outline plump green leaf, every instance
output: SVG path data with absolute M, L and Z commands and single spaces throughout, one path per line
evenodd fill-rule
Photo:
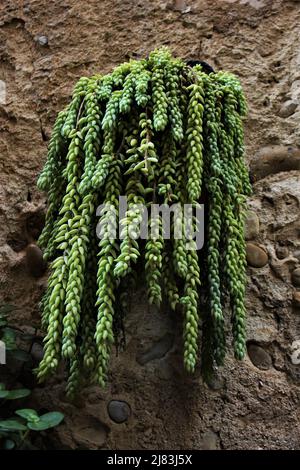
M 6 398 L 6 399 L 10 400 L 22 398 L 29 396 L 31 392 L 29 389 L 16 389 L 18 390 L 13 390 L 9 391 L 9 393 Z
M 39 431 L 43 431 L 48 429 L 52 426 L 50 426 L 46 423 L 40 420 L 37 422 L 33 422 L 31 421 L 27 422 L 27 426 L 30 430 Z
M 0 383 L 0 390 L 5 390 L 6 388 L 4 383 Z
M 36 422 L 40 419 L 35 409 L 21 409 L 16 411 L 15 412 L 15 413 L 28 421 L 31 421 Z
M 57 425 L 64 419 L 64 414 L 60 412 L 49 412 L 45 414 L 40 416 L 40 419 L 45 422 L 46 422 L 52 426 L 56 426 Z
M 10 419 L 6 419 L 8 420 L 4 420 L 0 421 L 0 429 L 7 431 L 25 431 L 27 428 L 23 424 L 16 420 Z
M 50 412 L 41 416 L 39 421 L 35 423 L 31 422 L 28 422 L 28 426 L 31 430 L 40 431 L 48 429 L 56 426 L 61 423 L 61 422 L 64 418 L 63 414 L 59 412 Z
M 5 390 L 0 390 L 0 399 L 6 398 L 9 393 L 9 391 Z
M 10 439 L 5 439 L 4 443 L 3 444 L 3 449 L 6 450 L 10 450 L 14 449 L 15 445 L 16 445 L 14 441 Z

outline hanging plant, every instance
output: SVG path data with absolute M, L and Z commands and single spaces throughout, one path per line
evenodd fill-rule
M 239 360 L 245 355 L 245 252 L 243 221 L 246 197 L 251 191 L 244 156 L 242 119 L 246 112 L 246 104 L 240 83 L 234 75 L 226 72 L 215 73 L 203 65 L 188 66 L 184 61 L 173 57 L 165 47 L 151 53 L 147 59 L 123 64 L 104 76 L 83 77 L 76 84 L 70 104 L 58 114 L 49 145 L 47 161 L 38 179 L 38 188 L 48 192 L 48 208 L 45 226 L 39 240 L 51 269 L 47 290 L 42 302 L 42 324 L 46 330 L 44 356 L 36 373 L 41 382 L 54 373 L 61 360 L 67 361 L 70 370 L 67 391 L 72 396 L 82 382 L 96 382 L 103 386 L 106 382 L 111 348 L 117 339 L 125 309 L 124 294 L 140 265 L 144 266 L 149 302 L 159 306 L 165 297 L 172 309 L 183 314 L 184 366 L 191 373 L 197 364 L 200 320 L 203 326 L 202 343 L 209 353 L 212 363 L 223 364 L 226 348 L 225 319 L 225 303 L 230 303 L 234 354 Z M 188 204 L 195 207 L 205 200 L 206 241 L 203 250 L 197 250 L 196 241 L 175 237 L 172 229 L 170 240 L 164 237 L 163 220 L 159 216 L 155 236 L 145 241 L 130 235 L 128 227 L 137 227 L 142 221 L 141 206 L 149 208 L 153 204 Z M 115 237 L 98 236 L 96 232 L 96 208 L 101 204 L 109 204 L 112 211 L 103 213 L 100 218 L 101 228 L 112 225 L 111 214 L 120 215 L 120 196 L 127 196 L 127 209 L 121 220 L 122 231 Z M 171 229 L 179 224 L 174 215 Z M 193 217 L 192 225 L 196 226 L 197 220 Z M 153 229 L 151 220 L 148 229 Z

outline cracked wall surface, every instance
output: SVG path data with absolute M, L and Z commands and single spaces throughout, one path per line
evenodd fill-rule
M 123 449 L 299 449 L 300 433 L 300 108 L 300 2 L 285 0 L 217 0 L 173 1 L 105 0 L 25 1 L 2 0 L 0 8 L 0 303 L 9 302 L 19 307 L 13 314 L 13 322 L 26 331 L 39 329 L 39 302 L 46 283 L 45 269 L 34 245 L 43 223 L 46 199 L 35 187 L 36 178 L 44 162 L 49 137 L 56 113 L 68 102 L 72 88 L 80 76 L 109 71 L 122 61 L 145 56 L 158 45 L 166 44 L 177 56 L 205 60 L 216 69 L 226 69 L 239 75 L 248 100 L 249 113 L 245 123 L 247 156 L 255 192 L 250 199 L 246 228 L 248 269 L 247 305 L 248 319 L 248 356 L 238 364 L 229 353 L 225 367 L 217 370 L 209 385 L 203 383 L 199 370 L 191 377 L 182 370 L 180 319 L 164 310 L 158 311 L 147 305 L 143 286 L 134 295 L 131 308 L 126 320 L 127 349 L 112 359 L 110 382 L 104 391 L 92 386 L 73 405 L 64 398 L 64 375 L 62 371 L 45 386 L 36 388 L 32 400 L 39 408 L 62 410 L 66 416 L 65 423 L 49 434 L 49 446 L 58 448 Z M 36 359 L 41 355 L 39 342 L 31 350 Z

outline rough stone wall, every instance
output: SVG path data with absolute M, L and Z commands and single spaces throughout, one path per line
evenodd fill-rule
M 73 85 L 80 76 L 107 71 L 126 59 L 145 56 L 156 46 L 167 44 L 177 56 L 204 59 L 217 69 L 224 68 L 240 76 L 249 104 L 249 114 L 246 123 L 247 155 L 254 183 L 246 232 L 248 240 L 248 356 L 239 364 L 229 354 L 225 368 L 217 371 L 209 386 L 204 384 L 198 372 L 191 378 L 182 371 L 180 335 L 180 320 L 165 311 L 158 312 L 148 307 L 143 289 L 136 294 L 127 318 L 127 350 L 112 360 L 110 381 L 106 390 L 88 389 L 74 405 L 66 402 L 63 395 L 64 379 L 61 373 L 46 386 L 37 388 L 33 400 L 41 408 L 62 410 L 66 415 L 65 423 L 48 435 L 53 445 L 60 448 L 173 449 L 298 449 L 300 440 L 300 269 L 300 224 L 299 217 L 300 195 L 300 57 L 299 48 L 300 26 L 300 2 L 284 0 L 214 0 L 204 1 L 74 0 L 56 1 L 34 0 L 1 0 L 0 13 L 0 302 L 10 302 L 21 308 L 14 313 L 13 321 L 28 331 L 39 326 L 38 302 L 46 281 L 38 256 L 31 247 L 43 222 L 45 195 L 38 192 L 35 186 L 36 177 L 44 162 L 47 144 L 56 112 L 68 101 Z

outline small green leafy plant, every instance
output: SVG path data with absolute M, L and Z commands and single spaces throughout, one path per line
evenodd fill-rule
M 30 431 L 44 431 L 54 427 L 60 424 L 64 418 L 64 415 L 60 412 L 50 412 L 40 415 L 38 414 L 36 410 L 29 408 L 22 408 L 14 411 L 15 416 L 0 421 L 0 448 L 5 450 L 20 449 L 29 449 L 33 448 L 29 438 Z M 12 400 L 24 398 L 30 395 L 30 389 L 25 389 L 7 390 L 4 384 L 0 382 L 0 400 Z
M 8 390 L 4 383 L 0 383 L 0 449 L 6 450 L 21 449 L 37 449 L 31 444 L 30 431 L 40 432 L 54 427 L 61 423 L 64 418 L 62 413 L 54 411 L 39 415 L 36 410 L 29 408 L 19 409 L 12 411 L 13 415 L 5 419 L 1 419 L 4 404 L 6 408 L 9 402 L 13 400 L 20 400 L 27 397 L 32 393 L 29 389 L 23 388 Z M 8 325 L 8 314 L 16 308 L 10 304 L 0 305 L 0 338 L 5 344 L 8 359 L 11 358 L 23 362 L 29 361 L 32 358 L 28 352 L 19 348 L 17 344 L 17 339 L 18 335 L 23 341 L 31 341 L 35 336 L 25 334 L 21 331 Z

